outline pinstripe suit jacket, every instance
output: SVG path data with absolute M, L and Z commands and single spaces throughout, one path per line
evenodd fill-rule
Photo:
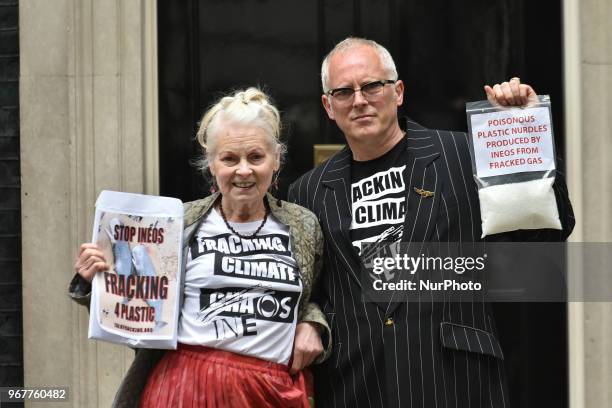
M 351 151 L 347 147 L 322 165 L 305 174 L 291 185 L 288 199 L 308 208 L 318 216 L 325 238 L 324 272 L 321 277 L 316 297 L 331 326 L 333 342 L 332 356 L 315 370 L 317 407 L 435 407 L 444 408 L 509 407 L 501 347 L 497 339 L 495 326 L 488 304 L 481 302 L 466 303 L 416 302 L 382 304 L 363 301 L 359 278 L 360 260 L 352 248 L 349 228 L 351 223 L 350 175 Z M 480 240 L 481 228 L 478 196 L 472 173 L 466 134 L 427 129 L 409 120 L 405 129 L 408 133 L 406 184 L 407 210 L 402 241 L 417 242 L 474 242 Z M 564 183 L 560 180 L 555 186 L 564 231 L 535 232 L 536 237 L 506 235 L 504 239 L 563 240 L 569 233 L 574 223 Z M 433 197 L 425 199 L 414 193 L 413 186 L 436 192 Z M 389 317 L 394 323 L 386 325 Z

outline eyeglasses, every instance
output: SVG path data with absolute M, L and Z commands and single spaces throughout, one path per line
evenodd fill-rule
M 384 91 L 384 86 L 388 84 L 394 84 L 398 80 L 380 80 L 367 83 L 358 88 L 352 88 L 346 87 L 331 89 L 325 93 L 341 104 L 350 103 L 357 91 L 360 91 L 363 97 L 369 102 L 375 101 L 383 95 Z

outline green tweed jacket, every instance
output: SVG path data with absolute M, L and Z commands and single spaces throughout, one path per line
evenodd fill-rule
M 322 267 L 323 242 L 323 236 L 316 217 L 312 212 L 295 204 L 277 200 L 272 196 L 268 194 L 267 199 L 272 214 L 282 223 L 289 226 L 294 257 L 299 267 L 303 285 L 303 291 L 298 310 L 298 322 L 314 322 L 320 324 L 324 329 L 322 335 L 324 346 L 324 352 L 316 359 L 315 364 L 323 361 L 331 354 L 331 330 L 322 312 L 317 304 L 310 302 L 311 293 Z M 125 408 L 137 407 L 149 374 L 166 351 L 154 349 L 137 349 L 135 358 L 120 385 L 113 403 L 113 407 Z M 218 197 L 217 193 L 202 199 L 184 204 L 183 261 L 183 271 L 186 262 L 189 245 L 200 225 Z M 69 294 L 76 302 L 89 306 L 90 289 L 80 281 L 77 274 L 70 285 Z

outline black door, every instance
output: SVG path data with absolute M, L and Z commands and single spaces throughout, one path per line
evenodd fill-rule
M 518 76 L 552 98 L 557 152 L 563 157 L 563 138 L 561 26 L 561 1 L 494 0 L 445 1 L 349 0 L 184 0 L 179 1 L 158 1 L 160 150 L 161 194 L 188 201 L 208 194 L 208 183 L 189 163 L 201 153 L 194 139 L 199 119 L 208 106 L 223 93 L 233 89 L 256 85 L 266 89 L 282 112 L 284 128 L 283 135 L 289 146 L 288 160 L 282 171 L 279 196 L 284 199 L 288 184 L 312 167 L 314 143 L 345 143 L 334 123 L 328 120 L 321 106 L 320 62 L 336 42 L 350 35 L 373 39 L 387 47 L 394 57 L 400 77 L 407 84 L 402 113 L 428 127 L 461 130 L 466 128 L 465 101 L 484 99 L 483 85 Z M 564 304 L 496 304 L 495 310 L 506 359 L 513 407 L 567 406 L 566 313 Z

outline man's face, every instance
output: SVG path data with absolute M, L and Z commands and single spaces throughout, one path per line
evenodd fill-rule
M 366 99 L 360 91 L 356 91 L 352 99 L 347 102 L 341 102 L 332 96 L 324 94 L 321 99 L 330 119 L 334 120 L 345 135 L 349 141 L 359 142 L 371 138 L 379 138 L 391 129 L 397 122 L 397 107 L 403 103 L 403 82 L 398 80 L 395 84 L 388 84 L 384 86 L 383 93 L 380 97 Z M 371 46 L 359 46 L 346 51 L 338 53 L 332 56 L 329 62 L 329 70 L 328 85 L 329 89 L 344 88 L 344 87 L 356 89 L 370 82 L 390 79 L 384 69 L 381 61 L 377 53 Z

